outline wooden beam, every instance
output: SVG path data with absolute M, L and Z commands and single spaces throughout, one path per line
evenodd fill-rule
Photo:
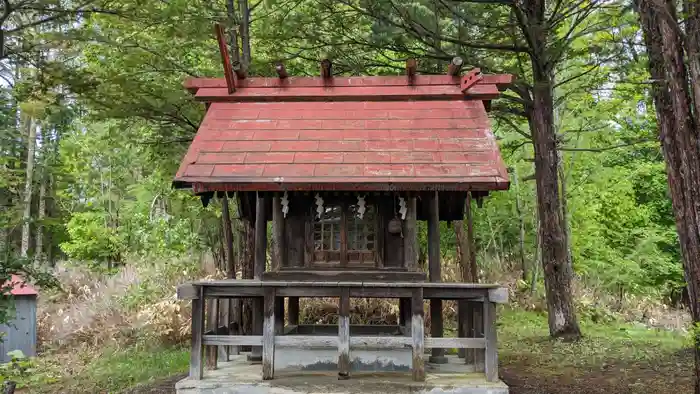
M 404 223 L 404 263 L 407 270 L 416 272 L 419 271 L 418 262 L 417 220 L 417 200 L 415 195 L 411 195 L 406 198 L 407 202 L 407 211 Z
M 194 380 L 201 380 L 203 376 L 203 364 L 202 360 L 203 356 L 203 345 L 202 340 L 204 321 L 204 298 L 202 292 L 202 287 L 199 287 L 199 296 L 192 300 L 191 334 L 191 343 L 190 364 L 189 377 Z
M 413 290 L 411 301 L 412 319 L 411 325 L 412 349 L 412 380 L 420 382 L 425 381 L 424 350 L 424 322 L 423 299 L 422 288 L 418 288 Z
M 275 68 L 276 71 L 280 79 L 283 79 L 288 78 L 288 75 L 285 67 L 282 63 L 278 63 Z
M 277 77 L 253 77 L 237 81 L 237 88 L 275 88 L 284 87 L 288 88 L 313 87 L 322 87 L 327 86 L 327 80 L 320 77 L 293 77 L 286 80 L 281 80 Z M 337 76 L 333 77 L 333 87 L 346 87 L 359 86 L 372 87 L 407 86 L 408 82 L 405 76 L 357 76 L 349 77 Z M 415 79 L 413 85 L 420 86 L 437 86 L 442 85 L 459 86 L 461 78 L 445 74 L 439 75 L 419 75 Z M 184 83 L 184 87 L 192 93 L 196 93 L 198 89 L 207 88 L 227 88 L 225 78 L 188 78 Z M 499 90 L 504 90 L 512 84 L 515 76 L 508 74 L 484 74 L 480 84 L 490 84 L 497 85 Z
M 466 94 L 468 90 L 482 81 L 483 75 L 479 68 L 474 68 L 468 72 L 462 77 L 460 87 L 462 91 Z
M 448 67 L 448 69 L 447 74 L 451 76 L 455 76 L 459 75 L 461 68 L 463 64 L 463 60 L 461 57 L 455 56 L 451 61 Z
M 255 240 L 254 269 L 254 278 L 260 281 L 265 270 L 267 247 L 267 225 L 265 212 L 266 202 L 270 197 L 263 193 L 258 193 L 256 200 Z M 252 325 L 253 333 L 257 335 L 262 335 L 263 331 L 263 321 L 264 307 L 262 298 L 253 298 L 253 317 Z M 262 347 L 254 346 L 249 357 L 250 361 L 262 361 Z
M 270 380 L 274 378 L 274 364 L 275 342 L 275 288 L 271 287 L 265 288 L 264 305 L 264 319 L 262 340 L 262 376 L 263 380 Z
M 408 59 L 406 62 L 406 73 L 408 78 L 408 82 L 409 84 L 413 84 L 414 83 L 417 72 L 417 60 L 415 59 Z
M 425 348 L 434 348 L 453 349 L 451 348 L 463 349 L 472 348 L 477 349 L 481 349 L 485 348 L 487 344 L 485 339 L 481 338 L 456 338 L 425 338 Z
M 248 346 L 258 346 L 262 345 L 263 341 L 262 336 L 248 335 L 203 335 L 203 343 L 206 345 L 215 345 Z
M 287 263 L 285 257 L 285 247 L 284 242 L 285 238 L 284 233 L 284 226 L 285 224 L 283 212 L 282 213 L 281 197 L 279 193 L 275 193 L 272 200 L 273 201 L 272 208 L 273 236 L 272 244 L 273 246 L 271 264 L 271 271 L 277 271 L 282 267 L 286 267 Z
M 229 94 L 234 93 L 236 89 L 236 83 L 227 46 L 224 31 L 222 25 L 217 23 L 215 26 L 215 30 L 219 48 L 223 65 L 226 84 L 227 90 Z
M 346 287 L 341 289 L 341 292 L 339 300 L 338 335 L 338 379 L 344 380 L 349 378 L 350 366 L 350 299 L 349 288 Z
M 277 101 L 354 101 L 358 100 L 371 101 L 420 100 L 429 100 L 438 99 L 447 100 L 478 99 L 483 100 L 496 99 L 500 97 L 500 93 L 495 84 L 481 84 L 473 86 L 464 93 L 458 85 L 434 85 L 390 86 L 383 87 L 375 86 L 334 86 L 331 90 L 327 87 L 311 87 L 287 88 L 283 87 L 269 88 L 251 88 L 241 89 L 234 94 L 229 94 L 227 90 L 219 88 L 203 88 L 198 90 L 195 96 L 195 101 L 210 102 L 254 102 Z
M 321 78 L 326 79 L 332 78 L 332 64 L 331 60 L 327 59 L 323 59 L 320 63 L 320 65 L 321 73 L 320 71 Z
M 484 326 L 485 348 L 484 369 L 487 381 L 493 382 L 498 380 L 498 367 L 497 344 L 496 310 L 496 304 L 487 300 L 485 300 L 483 304 L 483 318 Z
M 441 276 L 439 214 L 439 206 L 438 191 L 430 192 L 428 200 L 429 207 L 428 226 L 428 254 L 429 276 L 430 282 L 441 282 Z M 443 336 L 442 299 L 430 299 L 430 306 L 431 330 L 431 337 L 438 338 Z M 433 348 L 431 352 L 430 362 L 440 364 L 447 363 L 444 349 L 438 348 Z

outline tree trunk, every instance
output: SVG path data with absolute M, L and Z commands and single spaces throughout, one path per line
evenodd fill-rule
M 684 3 L 686 18 L 686 37 L 685 41 L 687 54 L 688 58 L 687 61 L 690 75 L 691 87 L 693 95 L 693 107 L 694 119 L 696 126 L 700 125 L 700 4 L 695 0 L 686 0 Z
M 242 54 L 241 62 L 244 70 L 248 71 L 251 63 L 250 30 L 250 11 L 247 0 L 239 0 L 239 11 L 241 15 L 240 31 L 241 43 L 241 56 Z
M 650 75 L 655 82 L 653 92 L 661 143 L 665 159 L 670 191 L 685 273 L 692 317 L 695 324 L 700 323 L 700 240 L 700 148 L 698 144 L 698 125 L 692 116 L 692 101 L 683 56 L 683 47 L 673 2 L 659 2 L 648 0 L 637 0 L 637 5 L 648 51 Z M 695 393 L 700 394 L 700 336 L 695 333 Z M 694 77 L 691 69 L 691 85 L 695 88 L 699 81 Z M 689 37 L 694 37 L 697 31 L 688 31 Z M 695 29 L 699 26 L 691 24 L 687 27 Z M 693 55 L 693 49 L 688 48 L 688 53 Z
M 238 40 L 238 33 L 234 27 L 238 23 L 235 9 L 234 0 L 227 0 L 226 4 L 228 20 L 231 27 L 230 30 L 230 36 L 229 41 L 232 64 L 234 68 L 241 67 L 241 61 L 240 50 Z
M 520 196 L 519 181 L 517 166 L 513 166 L 513 174 L 512 178 L 515 190 L 515 206 L 518 217 L 520 230 L 519 237 L 519 256 L 522 274 L 521 277 L 523 281 L 527 281 L 529 277 L 528 269 L 525 258 L 525 223 L 523 215 Z
M 42 165 L 40 169 L 40 183 L 38 207 L 36 232 L 35 249 L 34 257 L 35 261 L 35 264 L 40 265 L 45 263 L 44 240 L 44 223 L 46 216 L 46 204 L 48 184 L 47 184 L 49 179 L 47 175 L 48 169 L 48 164 L 47 157 L 49 153 L 49 138 L 47 130 L 41 130 L 41 147 Z
M 580 330 L 576 316 L 571 287 L 572 273 L 568 260 L 566 233 L 562 219 L 558 171 L 559 156 L 557 148 L 557 141 L 553 125 L 553 87 L 550 76 L 535 70 L 535 85 L 533 89 L 533 106 L 532 121 L 534 127 L 532 131 L 535 156 L 535 171 L 543 266 L 546 293 L 547 297 L 549 330 L 552 337 L 564 337 L 568 339 L 576 339 L 580 337 Z M 533 64 L 533 70 L 538 68 Z
M 255 231 L 252 221 L 245 219 L 241 219 L 242 225 L 242 229 L 241 238 L 243 245 L 241 256 L 242 279 L 254 279 L 254 261 Z M 252 303 L 250 299 L 246 299 L 243 309 L 243 317 L 242 328 L 245 335 L 253 335 L 252 322 Z
M 33 183 L 34 162 L 36 139 L 36 133 L 38 125 L 34 125 L 31 118 L 27 117 L 25 121 L 27 129 L 27 157 L 24 199 L 23 224 L 21 238 L 21 244 L 20 255 L 24 258 L 28 257 L 30 238 L 30 229 Z

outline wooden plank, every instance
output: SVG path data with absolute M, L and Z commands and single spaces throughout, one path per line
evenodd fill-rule
M 508 304 L 509 293 L 508 289 L 504 287 L 494 289 L 489 289 L 488 294 L 488 298 L 490 302 L 501 304 Z
M 337 76 L 329 80 L 319 77 L 291 77 L 284 80 L 274 77 L 253 77 L 238 81 L 238 88 L 274 88 L 285 87 L 289 88 L 304 87 L 317 87 L 332 86 L 336 87 L 351 86 L 407 86 L 408 82 L 405 76 L 365 76 L 343 77 Z M 460 85 L 461 76 L 439 75 L 416 75 L 412 85 Z M 188 78 L 184 83 L 185 88 L 193 92 L 202 88 L 227 88 L 225 78 Z M 501 85 L 512 84 L 513 76 L 509 74 L 484 74 L 481 83 Z
M 198 297 L 192 300 L 191 338 L 190 368 L 189 373 L 189 377 L 194 380 L 201 380 L 203 376 L 203 364 L 202 360 L 203 356 L 203 348 L 202 339 L 204 320 L 204 299 L 200 289 L 200 293 Z
M 214 287 L 204 286 L 204 296 L 207 298 L 222 298 L 226 297 L 230 298 L 253 297 L 263 297 L 263 287 Z
M 483 304 L 483 316 L 484 328 L 485 346 L 484 369 L 487 381 L 493 382 L 498 380 L 498 367 L 497 344 L 496 308 L 496 304 L 487 300 L 485 300 Z
M 454 348 L 459 349 L 465 349 L 469 348 L 476 349 L 484 349 L 486 346 L 486 340 L 482 338 L 425 338 L 425 348 L 437 348 L 450 349 Z
M 425 380 L 424 354 L 424 320 L 423 301 L 422 288 L 417 288 L 413 290 L 413 295 L 411 300 L 412 318 L 411 328 L 412 338 L 412 380 L 421 382 Z
M 442 282 L 441 273 L 440 235 L 439 226 L 439 200 L 438 191 L 429 193 L 428 203 L 429 207 L 428 224 L 428 250 L 429 276 L 430 282 Z M 436 298 L 432 298 L 430 302 L 431 334 L 432 338 L 439 338 L 443 336 L 442 299 Z M 433 348 L 431 351 L 431 356 L 429 360 L 431 363 L 442 364 L 447 363 L 444 349 L 440 348 Z
M 272 245 L 273 245 L 271 270 L 276 271 L 283 267 L 287 266 L 284 256 L 285 247 L 284 243 L 284 220 L 281 203 L 281 197 L 278 192 L 274 194 L 272 201 L 273 240 Z
M 415 196 L 409 196 L 407 199 L 407 206 L 408 210 L 406 214 L 406 218 L 404 222 L 404 265 L 408 271 L 419 271 L 417 251 L 418 246 L 417 233 L 417 200 Z
M 252 335 L 248 336 L 236 335 L 203 335 L 203 345 L 212 345 L 223 346 L 227 345 L 232 346 L 261 346 L 263 342 L 262 336 L 258 336 Z
M 348 379 L 350 370 L 350 298 L 349 289 L 346 287 L 341 289 L 339 301 L 338 332 L 338 379 Z
M 325 336 L 303 335 L 286 335 L 284 336 L 277 336 L 275 339 L 275 345 L 288 347 L 311 348 L 337 348 L 338 342 L 337 336 Z
M 463 92 L 458 86 L 444 85 L 422 86 L 355 87 L 335 87 L 331 89 L 315 87 L 302 87 L 293 89 L 281 88 L 260 88 L 240 89 L 230 95 L 227 89 L 209 88 L 199 89 L 195 95 L 195 100 L 202 102 L 252 102 L 275 101 L 353 101 L 360 100 L 367 101 L 424 100 L 438 99 L 449 100 L 478 99 L 487 100 L 499 98 L 500 94 L 496 85 L 480 83 Z
M 222 62 L 224 70 L 225 82 L 226 80 L 227 91 L 229 94 L 235 92 L 236 88 L 236 79 L 235 79 L 229 54 L 223 27 L 222 27 L 218 22 L 215 26 L 215 30 L 220 52 Z
M 411 347 L 413 343 L 413 339 L 411 337 L 399 336 L 354 336 L 350 338 L 350 349 L 394 349 L 406 347 Z
M 270 380 L 274 378 L 274 364 L 275 342 L 275 288 L 265 288 L 264 307 L 264 319 L 262 340 L 262 376 L 263 380 Z
M 300 311 L 299 306 L 299 297 L 289 297 L 288 302 L 288 325 L 299 325 L 299 315 Z
M 258 193 L 256 200 L 255 240 L 254 261 L 254 278 L 260 280 L 265 270 L 267 247 L 267 230 L 265 210 L 267 200 L 270 198 L 263 193 Z M 264 304 L 262 299 L 257 298 L 253 300 L 253 308 L 252 325 L 253 333 L 257 335 L 262 335 L 264 330 L 263 324 L 264 314 Z M 254 346 L 249 357 L 251 361 L 255 361 L 262 360 L 262 347 Z
M 176 290 L 177 300 L 191 300 L 196 299 L 199 295 L 199 288 L 191 284 L 187 283 L 178 286 Z
M 339 269 L 325 270 L 320 269 L 314 270 L 299 270 L 285 269 L 278 272 L 265 272 L 262 278 L 266 281 L 273 280 L 290 281 L 383 281 L 395 283 L 402 282 L 416 282 L 425 280 L 426 276 L 424 272 L 409 272 L 398 269 L 390 269 L 386 268 L 381 270 L 343 270 Z

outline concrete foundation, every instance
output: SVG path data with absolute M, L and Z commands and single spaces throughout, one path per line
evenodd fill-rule
M 183 379 L 176 384 L 177 394 L 331 394 L 377 394 L 400 393 L 441 394 L 508 394 L 508 387 L 502 382 L 487 382 L 483 373 L 474 373 L 472 368 L 464 364 L 464 360 L 448 355 L 448 364 L 426 364 L 426 382 L 412 382 L 411 372 L 363 372 L 363 367 L 358 367 L 348 380 L 338 380 L 337 370 L 324 370 L 294 369 L 290 363 L 283 371 L 275 367 L 275 379 L 263 382 L 261 374 L 262 369 L 260 364 L 251 364 L 246 359 L 246 354 L 237 356 L 232 356 L 231 361 L 220 362 L 216 370 L 205 371 L 203 380 Z

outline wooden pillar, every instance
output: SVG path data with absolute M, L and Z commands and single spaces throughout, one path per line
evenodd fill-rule
M 280 194 L 274 194 L 272 201 L 273 240 L 272 245 L 273 246 L 271 263 L 271 271 L 277 271 L 282 267 L 288 266 L 285 258 L 284 231 L 284 216 L 282 211 L 281 198 Z
M 466 337 L 467 330 L 466 329 L 467 322 L 466 319 L 466 301 L 461 299 L 457 301 L 457 337 L 462 338 Z M 467 349 L 459 348 L 458 351 L 458 358 L 465 358 Z
M 275 311 L 276 291 L 274 287 L 265 288 L 264 303 L 264 320 L 262 338 L 263 336 L 262 357 L 262 376 L 263 380 L 270 380 L 274 378 L 274 363 L 275 341 Z
M 344 380 L 349 378 L 350 366 L 350 349 L 349 345 L 350 339 L 350 319 L 349 315 L 350 307 L 349 287 L 341 288 L 339 303 L 338 334 L 338 379 Z
M 489 301 L 487 296 L 483 303 L 483 309 L 484 335 L 486 341 L 484 369 L 487 381 L 493 382 L 498 380 L 498 367 L 497 344 L 496 310 L 496 304 Z
M 409 196 L 407 199 L 407 209 L 403 232 L 404 240 L 404 263 L 407 270 L 413 272 L 419 270 L 418 263 L 417 248 L 418 250 L 417 229 L 417 202 L 415 196 Z
M 281 336 L 284 332 L 284 320 L 285 312 L 284 297 L 275 297 L 275 314 L 276 318 L 275 323 L 275 333 Z
M 429 206 L 428 227 L 428 244 L 429 276 L 430 282 L 441 282 L 440 242 L 439 219 L 439 210 L 438 191 L 430 193 L 428 201 Z M 431 337 L 439 338 L 443 336 L 442 300 L 438 299 L 430 299 Z M 447 363 L 444 349 L 438 348 L 433 348 L 428 362 L 439 364 Z
M 204 301 L 202 288 L 200 286 L 198 297 L 192 300 L 191 338 L 190 368 L 189 373 L 190 379 L 199 380 L 203 378 L 203 365 L 202 361 L 203 355 L 202 337 L 203 333 L 204 319 Z
M 401 328 L 403 335 L 410 331 L 411 317 L 412 319 L 411 308 L 411 298 L 399 298 L 399 310 L 398 323 Z
M 270 197 L 258 192 L 256 203 L 255 238 L 254 269 L 254 279 L 261 280 L 265 270 L 267 247 L 267 227 L 265 211 L 266 201 Z M 259 297 L 253 298 L 253 316 L 252 327 L 254 335 L 262 335 L 263 327 L 263 300 Z M 262 348 L 259 346 L 253 346 L 249 361 L 258 362 L 262 360 Z
M 299 297 L 289 297 L 288 302 L 288 315 L 289 325 L 299 325 Z
M 413 289 L 411 301 L 412 320 L 411 324 L 412 344 L 412 380 L 420 382 L 425 381 L 424 352 L 424 322 L 423 299 L 423 287 Z
M 467 336 L 474 338 L 484 338 L 484 328 L 485 324 L 483 319 L 484 315 L 484 303 L 480 301 L 466 301 L 467 306 L 466 309 L 466 319 L 471 319 L 471 324 L 466 326 L 468 329 Z M 483 372 L 485 367 L 485 349 L 475 349 L 466 349 L 465 363 L 474 365 L 475 372 Z
M 242 300 L 239 298 L 229 299 L 230 315 L 229 313 L 230 318 L 227 323 L 229 327 L 230 335 L 242 335 Z M 240 346 L 229 346 L 229 355 L 239 355 L 240 351 Z
M 219 310 L 218 299 L 213 298 L 206 301 L 206 331 L 210 331 L 217 336 L 218 333 L 218 320 Z M 214 345 L 205 346 L 205 365 L 208 370 L 214 370 L 217 368 L 218 358 L 218 346 Z

